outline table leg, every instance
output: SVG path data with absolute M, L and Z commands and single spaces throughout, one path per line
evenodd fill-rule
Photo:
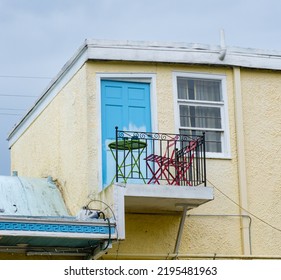
M 140 177 L 143 181 L 145 185 L 146 183 L 145 179 L 141 171 L 141 169 L 139 163 L 140 158 L 145 148 L 144 148 L 140 150 L 139 149 L 138 155 L 139 156 L 135 157 L 133 151 L 135 150 L 130 150 L 130 152 L 132 156 L 133 161 L 131 165 L 127 165 L 132 167 L 130 171 L 126 177 L 126 180 L 129 179 L 130 175 L 134 172 L 138 172 Z M 138 171 L 134 171 L 134 168 L 137 167 Z

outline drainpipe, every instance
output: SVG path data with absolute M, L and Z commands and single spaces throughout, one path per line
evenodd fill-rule
M 236 136 L 237 150 L 238 177 L 239 199 L 239 204 L 242 206 L 239 209 L 241 217 L 240 221 L 241 227 L 242 251 L 244 255 L 251 255 L 250 245 L 248 223 L 244 217 L 249 213 L 243 209 L 248 209 L 247 184 L 245 152 L 244 134 L 243 119 L 243 106 L 241 88 L 241 75 L 239 67 L 233 67 L 234 85 L 235 109 Z
M 176 245 L 175 243 L 174 253 L 177 254 L 178 254 L 181 241 L 182 235 L 184 228 L 185 221 L 186 219 L 186 215 L 188 207 L 187 205 L 183 205 L 183 210 L 181 219 L 178 232 L 177 236 Z
M 247 236 L 248 240 L 249 238 L 249 252 L 248 256 L 252 254 L 251 235 L 251 228 L 252 220 L 250 216 L 248 215 L 227 214 L 187 214 L 188 207 L 189 206 L 184 204 L 183 207 L 183 211 L 180 223 L 176 241 L 175 248 L 173 253 L 177 255 L 179 254 L 179 249 L 182 237 L 185 221 L 187 217 L 204 217 L 208 218 L 213 217 L 224 217 L 228 218 L 233 217 L 242 219 L 245 218 L 248 220 L 247 226 L 246 228 L 248 229 Z
M 239 218 L 240 220 L 245 218 L 246 219 L 248 220 L 247 226 L 246 228 L 248 229 L 248 233 L 247 233 L 249 241 L 249 255 L 253 254 L 252 253 L 251 236 L 251 228 L 252 220 L 251 216 L 247 215 L 233 214 L 188 214 L 187 217 L 220 217 L 231 218 L 231 217 L 235 218 Z

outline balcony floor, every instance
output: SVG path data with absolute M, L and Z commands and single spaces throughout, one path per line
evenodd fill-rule
M 194 187 L 186 186 L 153 185 L 135 184 L 126 184 L 124 191 L 125 212 L 128 213 L 162 213 L 160 214 L 181 212 L 183 210 L 183 206 L 186 205 L 188 209 L 194 208 L 214 199 L 213 192 L 213 188 L 209 187 L 199 186 Z

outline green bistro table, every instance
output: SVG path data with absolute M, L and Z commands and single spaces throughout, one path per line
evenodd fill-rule
M 121 140 L 111 142 L 108 146 L 109 147 L 114 159 L 115 160 L 117 164 L 118 176 L 124 180 L 124 183 L 127 183 L 128 180 L 133 173 L 138 173 L 139 175 L 139 179 L 141 178 L 142 179 L 144 183 L 146 183 L 143 175 L 141 171 L 139 161 L 142 154 L 147 146 L 147 143 L 136 138 L 124 138 Z M 124 151 L 124 156 L 120 164 L 117 160 L 116 155 L 119 151 Z M 126 159 L 130 156 L 131 158 L 130 163 L 126 163 Z M 125 169 L 129 167 L 130 169 L 128 173 L 129 174 L 126 174 Z M 111 182 L 112 184 L 116 178 L 116 173 Z M 137 149 L 138 151 L 137 155 L 134 155 L 134 151 L 136 151 Z M 136 170 L 133 169 L 138 169 Z

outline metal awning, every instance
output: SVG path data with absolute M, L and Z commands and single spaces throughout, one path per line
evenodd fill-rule
M 26 253 L 27 255 L 36 254 L 42 255 L 46 254 L 81 255 L 94 255 L 94 252 L 98 250 L 100 252 L 110 248 L 112 240 L 116 240 L 117 234 L 115 227 L 115 222 L 109 220 L 97 219 L 81 221 L 74 217 L 44 217 L 32 216 L 28 217 L 22 216 L 0 216 L 0 252 L 17 252 Z
M 0 176 L 0 252 L 24 253 L 28 255 L 57 255 L 80 256 L 89 256 L 97 258 L 111 248 L 111 242 L 117 239 L 116 221 L 112 219 L 108 218 L 91 217 L 86 215 L 82 216 L 72 216 L 68 213 L 61 194 L 51 178 L 35 179 L 37 178 L 27 178 L 15 176 Z

